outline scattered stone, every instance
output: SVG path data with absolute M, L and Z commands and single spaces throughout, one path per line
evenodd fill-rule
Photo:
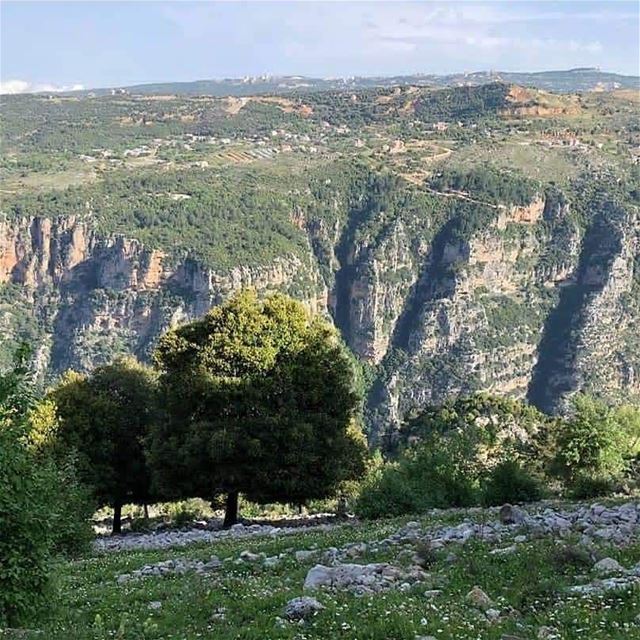
M 507 525 L 517 525 L 524 524 L 526 517 L 525 513 L 519 508 L 506 503 L 500 508 L 499 517 L 501 523 Z
M 547 626 L 543 626 L 538 629 L 537 638 L 539 640 L 551 640 L 559 637 L 557 628 Z
M 486 616 L 489 621 L 493 622 L 497 621 L 500 617 L 502 613 L 498 610 L 493 608 L 490 608 L 485 611 Z
M 226 617 L 226 608 L 224 607 L 218 607 L 213 613 L 211 617 L 213 621 L 214 620 L 224 620 Z
M 213 556 L 206 563 L 200 560 L 178 559 L 172 559 L 144 566 L 128 574 L 121 574 L 117 576 L 116 580 L 118 584 L 122 585 L 129 581 L 134 580 L 145 579 L 151 577 L 160 577 L 172 574 L 184 574 L 190 572 L 194 572 L 200 575 L 205 575 L 213 572 L 219 569 L 223 565 L 217 556 Z
M 602 559 L 594 564 L 593 569 L 596 572 L 602 575 L 607 575 L 623 573 L 626 571 L 614 558 L 607 557 Z
M 308 571 L 303 588 L 306 591 L 324 588 L 330 588 L 338 590 L 350 590 L 359 594 L 374 593 L 391 589 L 409 589 L 411 585 L 421 581 L 427 575 L 418 567 L 411 567 L 407 570 L 385 563 L 374 563 L 370 564 L 341 564 L 333 566 L 316 565 Z
M 301 526 L 290 526 L 276 527 L 269 525 L 248 525 L 240 524 L 234 525 L 228 529 L 215 529 L 211 526 L 194 526 L 190 528 L 178 530 L 157 530 L 147 533 L 128 533 L 120 535 L 100 536 L 93 543 L 95 550 L 105 552 L 127 550 L 141 550 L 164 549 L 174 547 L 182 547 L 197 543 L 211 543 L 219 540 L 234 539 L 245 539 L 261 537 L 279 537 L 306 532 L 317 531 L 322 532 L 331 530 L 337 525 L 325 523 L 319 524 L 312 524 Z
M 588 584 L 571 586 L 567 590 L 568 592 L 580 595 L 587 595 L 600 594 L 612 591 L 617 591 L 629 589 L 636 585 L 640 585 L 640 578 L 635 576 L 622 577 L 610 578 L 602 580 L 598 580 Z
M 300 550 L 295 552 L 295 557 L 296 561 L 300 562 L 304 562 L 312 558 L 318 554 L 318 550 Z
M 148 607 L 149 609 L 156 610 L 160 609 L 162 606 L 162 602 L 158 601 L 151 601 L 150 603 L 149 601 Z
M 496 548 L 490 551 L 490 555 L 495 555 L 500 556 L 509 555 L 517 552 L 517 548 L 515 544 L 507 547 L 501 548 Z
M 272 556 L 270 557 L 266 557 L 263 562 L 263 566 L 268 568 L 272 568 L 279 565 L 281 560 L 278 556 Z
M 470 604 L 475 607 L 482 610 L 486 610 L 490 608 L 492 604 L 492 602 L 488 595 L 478 586 L 474 586 L 469 593 L 465 596 L 465 600 Z
M 302 597 L 294 598 L 287 603 L 284 609 L 284 614 L 285 618 L 296 621 L 306 619 L 315 615 L 325 608 L 318 600 L 312 597 L 304 596 Z
M 424 592 L 425 597 L 430 598 L 436 597 L 442 594 L 442 590 L 438 589 L 432 589 Z

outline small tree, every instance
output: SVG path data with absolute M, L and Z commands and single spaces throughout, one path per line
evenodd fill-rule
M 37 390 L 28 367 L 29 348 L 23 347 L 16 354 L 14 368 L 0 376 L 0 627 L 22 624 L 34 618 L 40 606 L 44 603 L 49 584 L 50 556 L 59 552 L 67 554 L 82 550 L 91 535 L 88 516 L 91 505 L 87 503 L 85 491 L 77 483 L 73 465 L 67 459 L 61 465 L 36 448 L 31 438 L 36 423 L 43 420 L 50 421 L 51 416 L 45 418 L 46 410 L 40 410 Z
M 302 305 L 279 293 L 260 302 L 252 291 L 243 291 L 208 313 L 203 319 L 171 331 L 161 339 L 155 357 L 160 370 L 164 418 L 153 431 L 148 454 L 158 488 L 177 497 L 199 496 L 208 499 L 226 493 L 225 527 L 237 522 L 239 492 L 258 502 L 291 502 L 301 504 L 312 498 L 321 498 L 334 493 L 342 482 L 359 476 L 363 472 L 365 445 L 357 424 L 360 397 L 355 390 L 353 366 L 334 330 L 327 323 L 311 318 Z
M 555 470 L 571 484 L 586 476 L 607 479 L 618 477 L 627 464 L 626 457 L 628 453 L 628 440 L 620 421 L 616 420 L 613 410 L 602 402 L 586 395 L 580 394 L 574 397 L 572 414 L 557 431 Z
M 56 405 L 59 422 L 53 441 L 53 448 L 60 453 L 76 451 L 79 476 L 91 487 L 99 504 L 112 506 L 114 510 L 113 533 L 121 532 L 121 508 L 126 502 L 147 503 L 150 499 L 150 482 L 144 454 L 143 442 L 148 433 L 155 416 L 156 402 L 156 384 L 153 372 L 131 359 L 124 359 L 94 370 L 89 377 L 72 372 L 66 374 L 58 386 L 50 392 L 49 397 Z

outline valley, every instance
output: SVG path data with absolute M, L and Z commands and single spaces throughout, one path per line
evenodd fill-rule
M 308 90 L 302 87 L 285 95 L 236 98 L 124 91 L 109 95 L 3 96 L 0 237 L 0 366 L 7 367 L 15 347 L 24 339 L 35 346 L 34 362 L 42 380 L 52 381 L 69 368 L 84 371 L 128 352 L 147 361 L 158 337 L 172 325 L 197 317 L 241 287 L 283 291 L 333 319 L 346 343 L 362 362 L 368 382 L 366 413 L 370 440 L 380 442 L 418 408 L 479 390 L 527 399 L 545 411 L 562 412 L 570 395 L 583 389 L 612 401 L 640 397 L 640 242 L 637 96 L 633 89 L 556 94 L 494 81 L 474 86 L 427 87 L 421 84 Z

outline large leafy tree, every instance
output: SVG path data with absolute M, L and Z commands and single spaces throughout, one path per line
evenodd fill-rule
M 66 374 L 58 386 L 50 392 L 49 397 L 55 404 L 59 421 L 52 446 L 60 452 L 76 451 L 79 476 L 92 488 L 98 503 L 114 507 L 113 533 L 121 531 L 121 510 L 124 503 L 147 503 L 150 499 L 150 481 L 144 454 L 144 442 L 155 416 L 156 408 L 156 380 L 152 371 L 131 359 L 121 359 L 112 364 L 96 368 L 88 377 L 72 372 Z
M 557 434 L 557 454 L 554 469 L 567 479 L 570 484 L 578 481 L 581 477 L 611 479 L 618 478 L 628 465 L 628 458 L 632 453 L 632 422 L 633 414 L 629 408 L 614 410 L 602 401 L 584 394 L 577 394 L 572 400 L 572 411 Z
M 160 341 L 155 358 L 161 373 L 160 384 L 165 416 L 153 430 L 149 451 L 154 478 L 161 492 L 177 497 L 198 496 L 209 499 L 226 494 L 226 527 L 237 521 L 239 492 L 258 502 L 291 502 L 301 504 L 309 499 L 325 497 L 336 491 L 340 484 L 361 474 L 366 447 L 357 422 L 361 400 L 356 390 L 354 368 L 334 329 L 321 320 L 312 318 L 301 304 L 279 293 L 260 301 L 253 291 L 243 291 L 198 320 L 167 333 Z

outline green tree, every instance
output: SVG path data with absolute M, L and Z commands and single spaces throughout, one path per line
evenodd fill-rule
M 73 463 L 68 459 L 58 462 L 37 447 L 31 439 L 35 424 L 54 421 L 50 408 L 41 408 L 38 398 L 38 391 L 28 366 L 30 350 L 27 346 L 21 346 L 15 355 L 13 368 L 0 376 L 0 626 L 20 624 L 33 618 L 45 600 L 49 586 L 50 558 L 57 553 L 74 553 L 84 549 L 88 544 L 91 533 L 88 516 L 91 510 L 84 489 L 78 484 Z
M 555 471 L 571 484 L 586 476 L 606 479 L 618 477 L 627 465 L 628 440 L 620 422 L 616 419 L 614 411 L 603 402 L 587 395 L 579 394 L 573 398 L 573 412 L 557 432 Z
M 464 433 L 467 440 L 474 441 L 476 453 L 467 463 L 470 467 L 468 471 L 477 477 L 490 471 L 498 464 L 507 460 L 519 460 L 537 471 L 542 472 L 553 453 L 553 445 L 549 440 L 555 429 L 555 421 L 528 404 L 514 399 L 495 396 L 484 393 L 477 393 L 472 395 L 449 401 L 440 406 L 427 407 L 403 425 L 401 442 L 429 441 L 441 436 L 450 437 Z
M 78 471 L 82 480 L 91 487 L 98 504 L 112 506 L 114 510 L 113 533 L 121 532 L 121 508 L 126 503 L 147 503 L 151 500 L 150 483 L 144 452 L 144 439 L 148 434 L 156 413 L 156 380 L 152 371 L 131 359 L 121 359 L 112 364 L 96 368 L 88 377 L 70 371 L 65 375 L 59 385 L 50 392 L 48 398 L 55 403 L 59 420 L 52 444 L 53 449 L 59 453 L 76 451 Z
M 357 424 L 361 404 L 352 364 L 333 327 L 310 316 L 301 304 L 279 293 L 260 301 L 253 291 L 242 291 L 198 320 L 167 333 L 160 341 L 154 358 L 159 368 L 164 417 L 153 430 L 148 452 L 156 484 L 161 491 L 177 498 L 197 496 L 212 500 L 220 495 L 226 495 L 225 527 L 237 522 L 239 492 L 258 502 L 291 502 L 301 504 L 309 499 L 326 497 L 336 491 L 343 482 L 358 477 L 363 471 L 366 446 Z

